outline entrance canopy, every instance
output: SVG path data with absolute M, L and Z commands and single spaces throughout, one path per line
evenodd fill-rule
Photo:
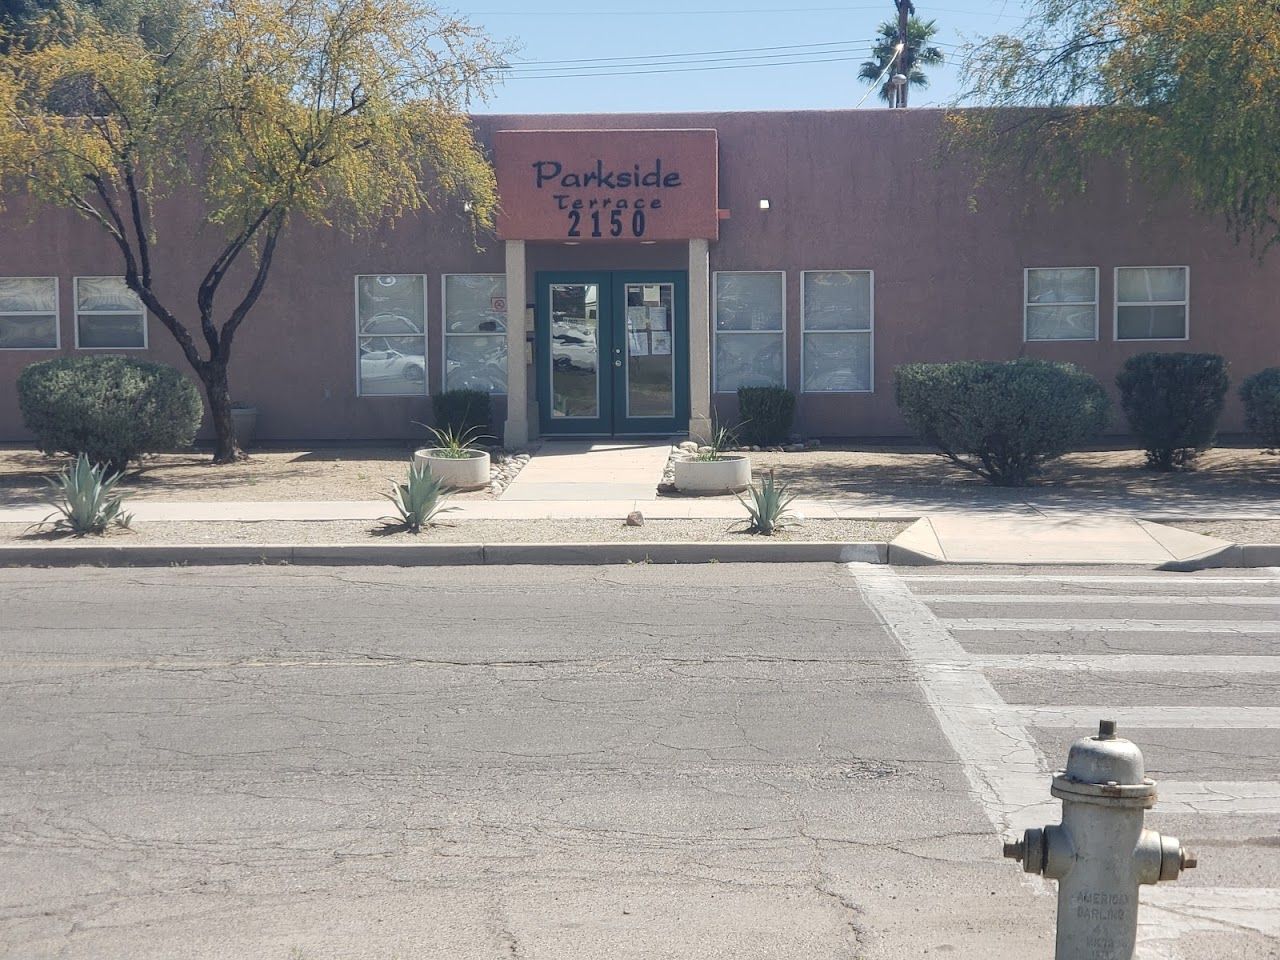
M 497 131 L 493 146 L 500 205 L 497 228 L 500 239 L 596 243 L 706 239 L 719 238 L 717 132 L 712 129 L 587 130 Z

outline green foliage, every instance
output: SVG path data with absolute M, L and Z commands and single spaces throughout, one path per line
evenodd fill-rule
M 1239 0 L 1034 0 L 1017 34 L 992 36 L 967 52 L 961 103 L 1015 110 L 958 110 L 951 115 L 958 145 L 975 150 L 986 178 L 1033 177 L 1055 198 L 1063 185 L 1085 191 L 1093 159 L 1118 160 L 1138 182 L 1187 191 L 1202 209 L 1223 216 L 1238 240 L 1247 236 L 1261 252 L 1280 240 L 1280 163 L 1280 111 L 1275 110 L 1275 91 L 1280 80 L 1280 19 L 1274 3 Z
M 754 482 L 749 490 L 750 500 L 737 496 L 749 513 L 747 532 L 768 536 L 787 526 L 797 524 L 798 520 L 788 511 L 790 505 L 797 496 L 788 492 L 789 483 L 775 481 L 774 471 L 770 470 L 766 476 L 762 477 L 758 486 Z
M 433 417 L 438 428 L 454 435 L 460 435 L 473 431 L 477 432 L 477 439 L 490 429 L 492 418 L 492 405 L 490 395 L 484 391 L 468 389 L 457 389 L 434 394 L 432 398 Z
M 1239 393 L 1245 408 L 1247 430 L 1258 437 L 1266 447 L 1275 450 L 1280 449 L 1280 367 L 1272 367 L 1251 375 L 1242 382 Z
M 1149 468 L 1166 471 L 1189 465 L 1200 452 L 1212 446 L 1216 438 L 1217 424 L 1229 385 L 1226 361 L 1216 354 L 1148 352 L 1134 356 L 1126 361 L 1116 379 L 1121 396 L 1121 404 L 1133 434 L 1144 447 Z
M 103 534 L 111 526 L 130 527 L 132 515 L 122 512 L 122 496 L 113 492 L 122 475 L 118 473 L 109 474 L 106 467 L 94 465 L 83 452 L 77 456 L 75 463 L 56 478 L 47 480 L 56 495 L 50 503 L 56 510 L 42 521 L 41 525 L 47 524 L 52 517 L 59 517 L 52 524 L 53 530 L 81 536 L 88 534 Z
M 930 43 L 938 29 L 935 20 L 924 21 L 914 15 L 908 18 L 907 47 L 911 65 L 908 80 L 910 87 L 928 88 L 929 80 L 922 67 L 938 66 L 944 63 L 945 57 L 941 50 Z M 879 92 L 879 98 L 887 103 L 893 103 L 896 96 L 895 89 L 890 82 L 893 73 L 898 72 L 899 62 L 890 73 L 885 73 L 886 67 L 895 56 L 898 42 L 898 24 L 896 20 L 886 20 L 880 25 L 872 52 L 873 59 L 861 63 L 858 78 L 869 84 L 875 83 L 881 76 L 885 77 Z
M 434 455 L 448 459 L 468 459 L 476 450 L 476 446 L 479 441 L 487 438 L 480 433 L 480 428 L 474 428 L 458 431 L 448 426 L 441 428 L 424 425 L 437 444 L 431 449 Z
M 1098 380 L 1069 364 L 1022 359 L 1008 362 L 982 361 L 903 365 L 895 371 L 895 397 L 901 413 L 912 430 L 956 464 L 999 486 L 1024 486 L 1042 470 L 1044 463 L 1096 437 L 1107 424 L 1109 401 Z
M 434 524 L 439 514 L 457 509 L 446 505 L 451 495 L 440 479 L 430 473 L 426 464 L 413 462 L 410 466 L 407 483 L 392 482 L 392 491 L 382 495 L 391 501 L 396 511 L 397 516 L 384 518 L 386 527 L 416 533 Z
M 19 403 L 25 425 L 35 436 L 39 448 L 47 453 L 83 454 L 117 474 L 143 454 L 189 447 L 204 413 L 196 387 L 177 370 L 167 365 L 114 355 L 95 355 L 60 358 L 28 365 L 18 378 Z
M 783 387 L 740 387 L 738 391 L 739 413 L 741 420 L 738 429 L 744 443 L 762 446 L 781 444 L 787 440 L 792 428 L 796 402 L 795 394 Z
M 722 459 L 724 452 L 739 445 L 737 429 L 723 424 L 717 421 L 713 425 L 711 434 L 706 445 L 711 449 L 705 452 L 696 453 L 692 459 L 698 461 L 717 461 Z

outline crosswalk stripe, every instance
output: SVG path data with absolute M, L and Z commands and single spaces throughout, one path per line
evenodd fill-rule
M 1125 575 L 1030 575 L 908 574 L 899 574 L 900 579 L 914 583 L 1045 583 L 1084 584 L 1124 584 L 1177 586 L 1180 590 L 1208 585 L 1280 584 L 1280 577 L 1266 576 L 1201 576 L 1170 574 L 1165 576 Z
M 1249 815 L 1271 816 L 1280 815 L 1280 782 L 1258 781 L 1221 781 L 1217 782 L 1171 781 L 1160 780 L 1157 786 L 1158 799 L 1154 812 L 1168 814 Z
M 1174 884 L 1140 887 L 1140 899 L 1145 909 L 1139 912 L 1139 956 L 1143 958 L 1162 958 L 1187 955 L 1160 950 L 1160 943 L 1174 941 L 1190 933 L 1250 930 L 1272 938 L 1280 937 L 1280 892 L 1273 888 L 1241 887 L 1203 887 Z
M 1067 672 L 1216 673 L 1220 674 L 1235 673 L 1261 674 L 1280 673 L 1280 656 L 1260 655 L 1152 655 L 1122 654 L 1089 656 L 1077 655 L 1040 654 L 1036 655 L 977 655 L 970 661 L 985 670 L 1016 670 L 1038 672 Z
M 1162 632 L 1267 635 L 1280 634 L 1280 622 L 1269 621 L 1134 619 L 978 618 L 945 618 L 940 621 L 945 629 L 957 631 L 1013 631 L 1042 633 L 1077 632 Z
M 1153 594 L 1141 595 L 1125 595 L 1098 593 L 1086 594 L 1017 594 L 981 593 L 977 594 L 945 594 L 917 595 L 918 599 L 931 604 L 942 603 L 975 604 L 983 603 L 998 604 L 1031 604 L 1044 605 L 1067 604 L 1104 604 L 1182 606 L 1212 605 L 1217 606 L 1280 606 L 1280 596 L 1237 596 L 1221 595 L 1177 596 Z
M 1234 707 L 1182 706 L 1157 705 L 1119 707 L 1112 705 L 1052 705 L 1006 704 L 993 710 L 994 714 L 1006 716 L 1012 721 L 1039 727 L 1078 728 L 1083 731 L 1096 730 L 1099 719 L 1113 719 L 1122 728 L 1249 729 L 1280 729 L 1280 707 L 1238 706 Z

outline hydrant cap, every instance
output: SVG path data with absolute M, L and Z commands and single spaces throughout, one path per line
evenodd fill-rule
M 1144 806 L 1154 802 L 1155 784 L 1146 778 L 1144 760 L 1138 747 L 1130 741 L 1115 736 L 1113 723 L 1103 721 L 1098 735 L 1079 739 L 1070 748 L 1066 768 L 1054 777 L 1053 793 L 1087 794 L 1097 797 L 1138 801 L 1145 800 Z

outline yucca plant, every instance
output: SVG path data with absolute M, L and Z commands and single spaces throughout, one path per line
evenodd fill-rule
M 471 455 L 479 442 L 490 438 L 482 432 L 482 427 L 463 428 L 445 424 L 442 428 L 414 422 L 427 429 L 435 441 L 434 455 L 447 459 L 465 459 Z
M 133 516 L 122 511 L 122 496 L 113 492 L 123 473 L 108 473 L 107 467 L 93 464 L 85 453 L 80 453 L 74 464 L 55 478 L 45 478 L 56 494 L 51 504 L 56 510 L 43 519 L 39 526 L 51 523 L 53 530 L 81 536 L 88 534 L 103 534 L 110 526 L 129 527 Z
M 749 490 L 750 500 L 737 496 L 749 512 L 747 532 L 769 536 L 787 526 L 795 525 L 800 521 L 787 509 L 797 496 L 788 492 L 789 483 L 775 481 L 774 471 L 770 470 L 760 481 L 759 486 L 753 483 Z
M 737 428 L 724 426 L 718 422 L 714 424 L 706 446 L 710 447 L 710 451 L 696 454 L 693 459 L 699 461 L 717 461 L 721 459 L 725 451 L 738 446 Z
M 415 463 L 410 466 L 407 484 L 392 481 L 392 492 L 382 494 L 394 504 L 397 516 L 384 518 L 385 526 L 418 534 L 424 526 L 432 526 L 439 514 L 456 509 L 445 504 L 451 495 L 440 479 L 430 473 L 425 463 Z

